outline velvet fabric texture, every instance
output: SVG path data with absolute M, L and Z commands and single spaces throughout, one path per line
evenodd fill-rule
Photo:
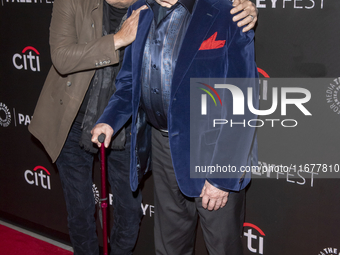
M 180 50 L 173 76 L 168 113 L 168 121 L 169 141 L 174 169 L 179 187 L 183 194 L 189 197 L 199 197 L 205 182 L 204 178 L 190 178 L 190 78 L 222 78 L 226 77 L 235 78 L 253 78 L 258 77 L 255 61 L 254 46 L 254 31 L 244 33 L 233 21 L 230 12 L 232 5 L 231 1 L 217 0 L 198 0 Z M 132 131 L 130 181 L 132 190 L 137 189 L 138 183 L 136 145 L 137 131 L 136 124 L 141 95 L 141 69 L 144 47 L 153 16 L 152 9 L 141 10 L 136 40 L 126 49 L 123 65 L 116 82 L 117 91 L 113 96 L 97 123 L 107 123 L 115 130 L 119 130 L 132 114 Z M 213 155 L 203 163 L 208 166 L 215 160 L 222 162 L 226 165 L 230 164 L 237 167 L 257 164 L 257 152 L 255 128 L 227 130 L 221 127 L 219 138 L 215 143 L 215 147 Z M 211 179 L 207 178 L 210 183 L 219 188 L 232 191 L 238 191 L 244 188 L 250 181 L 250 173 L 240 173 L 236 177 L 230 178 Z M 212 37 L 217 32 L 216 41 L 225 41 L 225 46 L 207 50 L 199 50 L 203 42 Z M 134 10 L 145 4 L 145 0 L 140 0 L 129 9 L 128 15 Z M 221 118 L 230 117 L 231 109 L 224 109 L 221 113 Z M 254 84 L 254 102 L 258 102 L 258 84 Z M 252 119 L 257 117 L 247 111 L 244 119 Z M 140 161 L 148 161 L 148 158 L 139 158 Z M 200 130 L 202 136 L 208 130 Z M 205 153 L 199 147 L 197 153 Z M 145 143 L 151 143 L 149 139 L 145 139 Z M 226 100 L 232 100 L 230 95 Z

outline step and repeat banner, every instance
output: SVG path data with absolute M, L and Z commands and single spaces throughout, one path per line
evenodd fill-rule
M 259 13 L 259 19 L 256 29 L 256 59 L 260 75 L 260 120 L 238 124 L 256 126 L 258 134 L 259 166 L 253 174 L 253 180 L 247 188 L 246 214 L 243 240 L 245 254 L 285 255 L 290 254 L 317 255 L 340 254 L 340 205 L 339 201 L 340 151 L 340 104 L 338 96 L 340 89 L 340 21 L 338 13 L 340 9 L 340 0 L 255 0 Z M 58 172 L 41 145 L 28 131 L 34 108 L 51 64 L 48 41 L 49 37 L 49 27 L 53 2 L 49 0 L 1 0 L 0 13 L 0 46 L 1 50 L 0 69 L 0 217 L 67 241 L 68 235 L 65 206 Z M 152 177 L 150 173 L 143 183 L 143 199 L 142 208 L 144 215 L 135 254 L 153 254 L 153 221 L 154 213 Z M 97 159 L 94 168 L 93 190 L 96 201 L 99 201 L 100 189 L 99 163 Z M 207 254 L 199 228 L 196 246 L 196 254 L 201 255 Z M 100 223 L 98 219 L 98 233 L 101 239 Z M 248 95 L 244 95 L 246 105 Z M 223 124 L 230 125 L 230 121 Z

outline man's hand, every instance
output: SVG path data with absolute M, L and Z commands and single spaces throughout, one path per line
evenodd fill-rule
M 121 28 L 113 37 L 114 37 L 114 41 L 115 47 L 116 50 L 122 47 L 126 46 L 130 44 L 135 40 L 138 26 L 139 17 L 140 11 L 149 8 L 145 5 L 144 5 L 137 9 L 138 10 L 133 10 L 132 14 L 131 15 L 123 24 Z
M 256 23 L 257 19 L 258 11 L 255 6 L 255 4 L 248 0 L 234 0 L 233 4 L 234 8 L 230 11 L 231 14 L 235 14 L 241 11 L 243 11 L 233 17 L 233 21 L 235 22 L 240 21 L 236 24 L 240 27 L 246 25 L 248 26 L 244 27 L 242 31 L 244 32 L 248 31 L 254 27 Z
M 206 180 L 204 186 L 200 195 L 201 198 L 202 196 L 202 205 L 205 209 L 212 210 L 217 210 L 225 206 L 228 200 L 228 198 L 229 192 L 226 192 L 221 190 L 217 188 L 212 185 Z
M 108 148 L 109 145 L 114 131 L 108 124 L 103 123 L 99 123 L 93 128 L 91 132 L 92 136 L 91 140 L 92 142 L 97 144 L 98 147 L 101 147 L 101 143 L 98 140 L 98 136 L 103 133 L 107 136 L 106 137 L 104 143 L 105 148 Z

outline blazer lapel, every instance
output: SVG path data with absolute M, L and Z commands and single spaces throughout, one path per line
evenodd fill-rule
M 182 43 L 173 77 L 172 86 L 171 100 L 172 100 L 182 80 L 186 73 L 189 68 L 191 62 L 195 56 L 199 49 L 202 43 L 206 37 L 208 32 L 216 18 L 219 12 L 219 10 L 212 5 L 217 1 L 211 0 L 198 0 L 196 8 L 194 10 L 193 15 Z
M 153 12 L 149 9 L 145 9 L 147 10 L 142 10 L 140 13 L 139 21 L 136 38 L 135 42 L 132 45 L 132 57 L 137 59 L 134 61 L 132 61 L 133 65 L 132 67 L 133 73 L 133 79 L 137 81 L 137 84 L 139 84 L 141 71 L 142 62 L 144 50 L 145 43 L 148 35 L 150 26 L 153 19 Z

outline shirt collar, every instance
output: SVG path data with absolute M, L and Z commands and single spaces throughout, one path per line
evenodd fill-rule
M 176 4 L 178 3 L 184 6 L 190 14 L 192 14 L 193 8 L 196 0 L 178 0 L 178 2 Z M 146 3 L 151 6 L 154 4 L 159 4 L 154 0 L 146 0 Z
M 195 2 L 195 0 L 181 0 L 177 1 L 179 2 L 187 9 L 190 14 L 192 14 L 193 9 Z

